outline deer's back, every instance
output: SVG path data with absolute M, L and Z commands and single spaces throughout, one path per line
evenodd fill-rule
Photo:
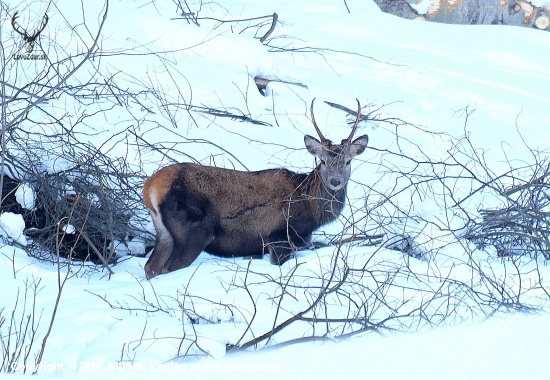
M 144 187 L 145 204 L 151 209 L 150 202 L 161 204 L 168 199 L 177 199 L 177 203 L 189 208 L 193 207 L 198 208 L 198 213 L 211 214 L 215 224 L 216 235 L 213 241 L 205 251 L 219 255 L 260 254 L 264 239 L 277 230 L 286 229 L 289 221 L 295 224 L 303 220 L 307 221 L 307 230 L 317 228 L 312 224 L 313 217 L 308 208 L 308 197 L 304 197 L 303 190 L 300 186 L 306 179 L 308 175 L 295 173 L 285 169 L 272 169 L 252 172 L 248 172 L 205 166 L 189 163 L 182 163 L 166 167 L 158 171 L 149 178 Z M 289 220 L 289 207 L 292 216 Z

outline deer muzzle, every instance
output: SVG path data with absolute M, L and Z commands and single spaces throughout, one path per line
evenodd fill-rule
M 341 190 L 344 186 L 345 184 L 343 180 L 338 177 L 331 177 L 328 182 L 328 186 L 331 190 L 336 191 Z

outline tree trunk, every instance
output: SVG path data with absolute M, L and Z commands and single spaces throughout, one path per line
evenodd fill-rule
M 409 4 L 408 0 L 373 0 L 379 7 L 383 12 L 392 14 L 403 18 L 410 19 L 415 19 L 419 17 L 419 15 Z
M 550 6 L 536 7 L 526 0 L 426 0 L 422 1 L 418 0 L 374 0 L 382 11 L 409 19 L 423 19 L 436 22 L 455 24 L 495 24 L 533 27 L 543 30 L 550 30 Z

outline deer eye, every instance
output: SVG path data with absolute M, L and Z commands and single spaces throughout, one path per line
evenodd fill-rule
M 322 165 L 326 165 L 326 162 L 325 161 L 321 159 L 322 160 L 320 160 Z
M 351 161 L 352 160 L 348 160 L 346 163 L 346 166 L 350 165 Z

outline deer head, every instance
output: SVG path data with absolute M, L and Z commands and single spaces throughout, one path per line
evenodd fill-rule
M 327 188 L 333 191 L 338 191 L 346 186 L 351 174 L 351 168 L 350 164 L 353 157 L 363 152 L 368 144 L 368 136 L 366 135 L 359 137 L 352 142 L 352 138 L 356 130 L 361 117 L 361 107 L 359 101 L 357 100 L 358 107 L 357 116 L 350 135 L 339 144 L 333 144 L 332 141 L 324 137 L 319 128 L 315 120 L 313 110 L 314 98 L 310 108 L 312 122 L 319 136 L 320 141 L 309 135 L 304 135 L 304 140 L 306 147 L 309 152 L 320 160 L 319 173 L 323 182 Z
M 44 15 L 43 22 L 41 26 L 37 30 L 34 34 L 30 35 L 17 24 L 16 20 L 19 16 L 18 15 L 18 11 L 16 11 L 11 20 L 12 26 L 15 31 L 21 35 L 22 35 L 23 39 L 26 44 L 26 50 L 29 54 L 33 52 L 34 48 L 35 41 L 46 26 L 49 20 L 47 14 Z

